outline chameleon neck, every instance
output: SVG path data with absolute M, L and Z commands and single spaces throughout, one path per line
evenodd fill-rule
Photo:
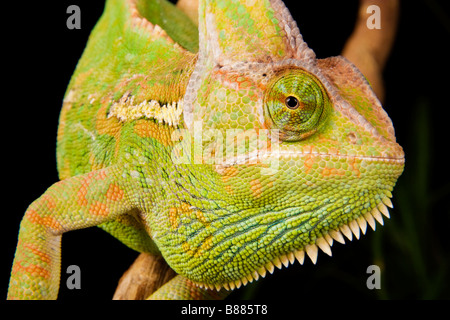
M 177 102 L 183 99 L 190 78 L 192 74 L 196 64 L 198 56 L 196 53 L 191 55 L 186 55 L 183 59 L 179 60 L 175 69 L 167 69 L 167 72 L 163 72 L 162 76 L 165 78 L 161 87 L 158 91 L 158 100 L 164 103 Z

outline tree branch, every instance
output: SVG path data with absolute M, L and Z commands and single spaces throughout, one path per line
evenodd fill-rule
M 179 9 L 185 13 L 197 26 L 198 24 L 198 0 L 179 0 L 176 5 Z
M 176 274 L 166 263 L 162 256 L 155 256 L 145 253 L 141 253 L 128 270 L 124 274 L 119 281 L 118 286 L 112 300 L 144 300 L 165 283 L 174 277 Z
M 392 48 L 396 33 L 399 13 L 399 0 L 360 0 L 360 4 L 357 21 L 353 32 L 347 41 L 343 50 L 342 55 L 355 64 L 368 80 L 379 99 L 383 102 L 384 98 L 384 84 L 382 74 L 385 65 Z M 366 11 L 370 5 L 377 5 L 380 9 L 380 22 L 381 29 L 369 29 L 367 22 L 372 13 Z

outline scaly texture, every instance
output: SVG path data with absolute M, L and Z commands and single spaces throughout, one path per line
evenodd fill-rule
M 136 251 L 161 255 L 178 275 L 155 292 L 149 299 L 222 299 L 228 292 L 297 260 L 303 263 L 306 254 L 315 264 L 319 249 L 330 255 L 332 243 L 365 233 L 368 224 L 375 229 L 375 221 L 382 223 L 382 215 L 389 216 L 391 192 L 404 167 L 404 153 L 395 140 L 393 125 L 363 76 L 351 63 L 341 57 L 318 60 L 304 41 L 288 10 L 280 0 L 242 1 L 230 0 L 200 1 L 198 29 L 181 11 L 165 1 L 109 0 L 67 89 L 61 114 L 57 140 L 58 171 L 62 180 L 51 187 L 28 208 L 22 221 L 8 295 L 8 299 L 55 299 L 58 294 L 61 234 L 66 231 L 98 225 Z

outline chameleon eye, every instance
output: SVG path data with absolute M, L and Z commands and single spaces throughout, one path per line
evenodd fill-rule
M 331 103 L 327 93 L 323 85 L 316 77 L 304 70 L 300 69 L 296 69 L 286 71 L 275 79 L 269 86 L 265 98 L 265 103 L 267 112 L 266 119 L 270 126 L 279 129 L 283 140 L 294 141 L 303 139 L 311 135 L 319 129 L 324 122 L 331 108 Z
M 292 96 L 288 96 L 286 99 L 285 103 L 288 108 L 291 109 L 297 109 L 299 107 L 299 103 L 298 99 Z

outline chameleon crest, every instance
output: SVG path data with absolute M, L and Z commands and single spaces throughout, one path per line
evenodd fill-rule
M 393 125 L 366 80 L 353 64 L 342 57 L 318 59 L 304 41 L 288 10 L 280 0 L 231 0 L 199 1 L 198 27 L 182 12 L 166 1 L 109 0 L 67 89 L 60 118 L 57 152 L 60 181 L 52 186 L 28 208 L 22 221 L 8 295 L 10 299 L 55 299 L 58 291 L 61 234 L 66 231 L 93 226 L 101 227 L 134 250 L 161 255 L 178 275 L 149 298 L 218 298 L 220 289 L 233 290 L 296 260 L 303 263 L 306 254 L 315 264 L 319 248 L 330 255 L 332 243 L 365 233 L 368 224 L 375 230 L 375 221 L 383 223 L 382 215 L 389 216 L 393 188 L 404 167 L 404 152 L 396 142 Z

